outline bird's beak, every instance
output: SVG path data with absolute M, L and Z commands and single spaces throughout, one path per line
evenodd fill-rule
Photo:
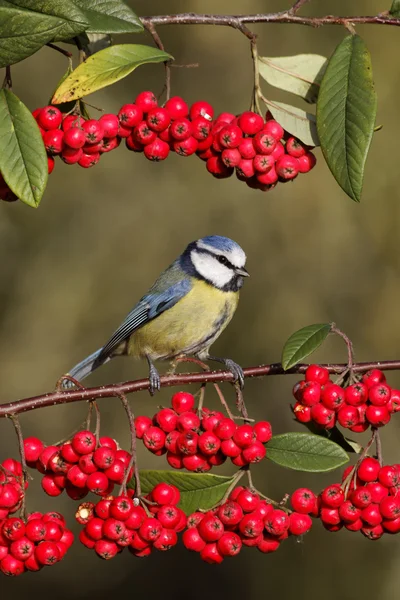
M 236 268 L 235 273 L 236 271 L 236 274 L 244 277 L 248 277 L 250 276 L 247 270 L 243 267 L 244 268 Z

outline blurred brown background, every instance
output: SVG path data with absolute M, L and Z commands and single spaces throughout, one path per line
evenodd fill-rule
M 371 51 L 379 103 L 377 122 L 384 128 L 375 135 L 367 166 L 362 204 L 357 206 L 338 188 L 317 150 L 319 162 L 315 171 L 267 194 L 251 190 L 234 178 L 219 181 L 208 175 L 200 159 L 171 156 L 165 163 L 153 164 L 121 147 L 88 171 L 57 162 L 40 208 L 35 211 L 21 204 L 2 204 L 0 224 L 0 340 L 0 386 L 2 403 L 51 390 L 59 376 L 105 341 L 137 299 L 192 239 L 216 233 L 233 237 L 246 249 L 251 277 L 246 283 L 235 320 L 215 346 L 215 354 L 231 356 L 244 366 L 279 360 L 283 343 L 294 330 L 311 323 L 334 321 L 354 340 L 357 360 L 400 359 L 398 336 L 398 302 L 400 291 L 398 241 L 399 194 L 398 187 L 398 97 L 400 82 L 397 62 L 399 31 L 393 27 L 366 26 L 357 28 Z M 106 564 L 77 543 L 63 563 L 36 574 L 2 582 L 3 593 L 19 600 L 30 594 L 51 594 L 61 599 L 94 597 L 100 600 L 127 594 L 137 597 L 194 598 L 256 597 L 266 594 L 286 598 L 317 599 L 323 594 L 325 600 L 379 597 L 384 600 L 398 597 L 400 539 L 387 536 L 375 544 L 345 530 L 333 536 L 317 524 L 302 544 L 289 539 L 276 554 L 265 556 L 250 548 L 218 567 L 206 565 L 181 547 L 140 561 L 127 553 Z M 178 26 L 158 29 L 167 49 L 179 63 L 200 62 L 200 69 L 173 69 L 172 91 L 190 102 L 199 99 L 211 100 L 217 112 L 247 110 L 253 81 L 248 41 L 238 32 L 222 27 Z M 290 25 L 261 25 L 253 28 L 259 35 L 260 53 L 267 56 L 312 52 L 329 55 L 346 32 L 340 27 L 309 28 Z M 45 49 L 13 68 L 14 90 L 31 109 L 45 104 L 67 65 L 64 57 L 49 49 Z M 276 432 L 302 429 L 290 417 L 292 376 L 246 382 L 246 399 L 253 417 L 271 419 Z M 249 13 L 284 10 L 286 2 L 253 0 L 131 2 L 138 14 L 177 12 Z M 84 418 L 85 406 L 77 404 L 29 413 L 21 418 L 25 435 L 37 434 L 50 443 L 68 435 Z M 142 67 L 127 79 L 93 96 L 92 103 L 115 112 L 144 88 L 160 92 L 163 85 L 163 65 Z M 319 491 L 323 484 L 338 480 L 341 474 L 307 475 L 279 469 L 268 463 L 255 469 L 256 484 L 267 494 L 277 498 L 301 485 Z M 375 14 L 389 8 L 390 1 L 315 1 L 303 8 L 304 14 Z M 144 366 L 122 359 L 104 367 L 88 381 L 92 384 L 137 378 L 146 375 Z M 115 435 L 127 448 L 128 434 L 123 412 L 116 400 L 101 401 L 104 433 Z M 55 500 L 42 496 L 37 472 L 29 494 L 29 509 L 62 509 L 73 525 L 74 505 L 63 496 Z M 383 435 L 385 460 L 399 462 L 399 420 L 395 418 Z M 168 404 L 171 391 L 165 390 L 152 400 L 145 392 L 134 397 L 134 412 L 153 414 L 158 404 Z M 314 360 L 344 360 L 346 354 L 341 342 L 331 339 Z M 2 458 L 17 452 L 11 424 L 3 421 L 0 445 Z M 167 462 L 153 458 L 140 447 L 141 466 L 163 468 Z M 290 102 L 290 98 L 264 86 L 268 96 Z M 115 41 L 153 43 L 146 35 Z M 400 385 L 400 375 L 389 374 L 390 383 Z M 216 402 L 210 389 L 208 403 Z

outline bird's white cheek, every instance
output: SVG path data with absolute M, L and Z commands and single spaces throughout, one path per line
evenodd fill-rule
M 221 288 L 228 284 L 231 280 L 233 275 L 231 270 L 227 267 L 220 263 L 213 257 L 204 253 L 193 252 L 191 256 L 193 264 L 200 275 L 217 287 Z

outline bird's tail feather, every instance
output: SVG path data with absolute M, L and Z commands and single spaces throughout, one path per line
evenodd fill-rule
M 78 381 L 81 381 L 85 378 L 92 372 L 96 369 L 103 364 L 107 363 L 112 358 L 107 357 L 99 362 L 96 362 L 101 353 L 102 347 L 87 357 L 71 369 L 68 374 L 69 375 Z M 67 388 L 72 386 L 71 382 L 66 381 L 63 387 Z

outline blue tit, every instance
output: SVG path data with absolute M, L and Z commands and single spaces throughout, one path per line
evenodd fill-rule
M 248 272 L 245 268 L 246 256 L 241 247 L 230 238 L 214 235 L 191 242 L 186 249 L 160 276 L 145 296 L 138 302 L 106 344 L 74 367 L 68 375 L 80 381 L 96 369 L 117 356 L 129 355 L 135 358 L 146 359 L 149 366 L 150 394 L 160 389 L 160 377 L 153 360 L 170 360 L 191 355 L 202 360 L 211 360 L 223 363 L 233 374 L 236 380 L 243 386 L 243 370 L 232 359 L 210 356 L 209 349 L 231 320 L 238 305 L 239 291 Z

